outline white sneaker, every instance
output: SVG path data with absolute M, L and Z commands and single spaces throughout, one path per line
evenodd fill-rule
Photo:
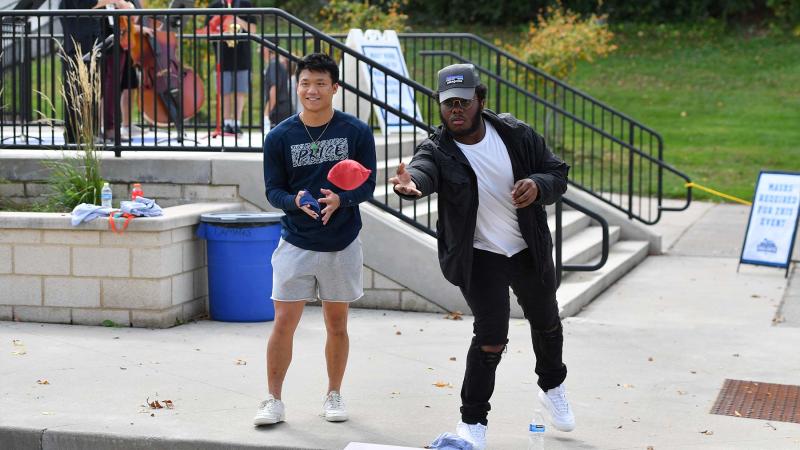
M 258 426 L 263 425 L 274 424 L 285 421 L 285 407 L 283 402 L 279 399 L 275 399 L 272 395 L 268 395 L 264 401 L 260 405 L 254 419 L 254 425 Z
M 323 406 L 324 414 L 325 419 L 330 422 L 342 422 L 348 420 L 348 415 L 346 411 L 344 403 L 339 392 L 335 391 L 332 391 L 328 393 Z
M 551 389 L 546 392 L 540 390 L 538 395 L 540 402 L 545 408 L 550 422 L 558 430 L 566 432 L 572 431 L 575 427 L 575 418 L 566 397 L 566 393 L 563 383 L 557 387 Z
M 486 446 L 486 436 L 487 426 L 479 423 L 475 424 L 467 424 L 462 421 L 460 421 L 457 425 L 456 431 L 458 436 L 472 443 L 474 450 L 485 450 Z

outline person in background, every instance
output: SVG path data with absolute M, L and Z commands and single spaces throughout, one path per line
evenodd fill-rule
M 108 33 L 107 19 L 103 17 L 88 17 L 64 16 L 60 18 L 63 31 L 63 49 L 66 58 L 72 59 L 79 54 L 85 55 L 90 54 L 94 46 L 102 44 Z M 61 0 L 59 8 L 63 10 L 88 9 L 105 8 L 109 5 L 122 8 L 133 7 L 129 3 L 123 0 Z M 74 107 L 72 98 L 68 95 L 65 101 L 66 112 L 65 117 L 65 142 L 70 143 L 78 143 L 80 120 L 77 124 L 72 111 Z M 62 65 L 63 82 L 69 79 L 71 65 L 65 62 Z M 99 133 L 99 129 L 93 130 L 92 134 Z M 101 125 L 95 121 L 98 126 Z
M 250 41 L 229 40 L 217 43 L 217 57 L 220 64 L 221 73 L 223 132 L 241 134 L 241 121 L 251 84 L 252 52 L 252 46 Z M 256 23 L 257 19 L 253 16 L 236 16 L 232 25 L 233 29 L 224 29 L 224 33 L 240 32 L 256 33 L 257 29 Z M 248 0 L 215 0 L 208 8 L 252 8 L 252 3 Z
M 293 114 L 290 73 L 288 59 L 279 55 L 268 47 L 264 45 L 263 50 L 263 54 L 266 64 L 263 80 L 264 100 L 265 102 L 264 112 L 265 133 Z M 267 38 L 273 43 L 277 44 L 277 39 L 273 38 Z

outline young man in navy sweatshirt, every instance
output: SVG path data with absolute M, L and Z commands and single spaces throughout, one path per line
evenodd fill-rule
M 307 301 L 321 300 L 327 335 L 325 353 L 329 382 L 323 407 L 325 420 L 336 422 L 347 420 L 347 415 L 340 391 L 349 351 L 347 324 L 349 304 L 363 296 L 362 270 L 363 258 L 359 234 L 362 224 L 358 204 L 371 198 L 375 187 L 376 159 L 374 137 L 368 125 L 351 115 L 333 109 L 332 100 L 338 88 L 339 69 L 336 63 L 326 54 L 312 53 L 299 61 L 296 71 L 298 97 L 303 106 L 303 112 L 284 120 L 267 135 L 264 144 L 264 174 L 267 198 L 271 204 L 287 213 L 282 220 L 282 237 L 272 257 L 273 273 L 272 297 L 275 307 L 275 321 L 267 349 L 268 395 L 260 405 L 254 420 L 255 425 L 273 424 L 285 420 L 285 409 L 281 393 L 283 382 L 291 361 L 293 337 Z M 359 187 L 350 191 L 342 191 L 327 181 L 328 171 L 338 162 L 346 159 L 356 160 L 372 171 L 370 177 Z M 319 210 L 305 203 L 304 196 L 307 192 L 319 201 Z

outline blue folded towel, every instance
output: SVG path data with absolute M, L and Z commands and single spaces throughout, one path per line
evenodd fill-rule
M 311 194 L 308 189 L 305 189 L 303 194 L 300 199 L 300 206 L 309 205 L 313 211 L 317 213 L 318 215 L 321 214 L 321 210 L 320 206 L 318 202 Z
M 162 209 L 154 200 L 142 197 L 138 197 L 133 201 L 122 201 L 120 204 L 120 211 L 123 213 L 127 213 L 135 216 L 152 217 L 164 215 Z
M 71 214 L 71 225 L 76 226 L 83 222 L 90 222 L 100 217 L 107 217 L 112 212 L 112 208 L 104 207 L 98 205 L 82 203 L 74 208 Z
M 473 444 L 459 436 L 449 432 L 444 432 L 437 437 L 427 448 L 431 449 L 448 450 L 473 450 Z

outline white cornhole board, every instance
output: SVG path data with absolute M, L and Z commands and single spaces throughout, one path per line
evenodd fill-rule
M 385 445 L 364 443 L 356 442 L 351 442 L 346 446 L 344 450 L 418 450 L 422 447 L 405 447 Z
M 800 212 L 800 173 L 776 172 L 763 171 L 759 174 L 747 229 L 740 259 L 740 263 L 784 268 L 788 271 L 795 242 Z
M 357 63 L 356 59 L 349 55 L 345 55 L 339 66 L 342 80 L 352 85 L 358 84 L 358 88 L 363 92 L 370 92 L 375 99 L 382 101 L 410 116 L 422 121 L 420 109 L 414 100 L 414 90 L 393 77 L 388 77 L 381 71 L 373 69 L 365 63 Z M 386 31 L 350 29 L 346 41 L 347 46 L 401 75 L 409 78 L 409 74 L 397 34 L 391 29 Z M 362 121 L 369 122 L 370 112 L 370 102 L 340 87 L 333 101 L 334 108 L 342 104 L 342 95 L 346 111 L 359 117 Z M 415 132 L 426 134 L 423 130 L 416 128 L 410 123 L 374 104 L 374 111 L 378 119 L 381 130 L 384 134 Z

